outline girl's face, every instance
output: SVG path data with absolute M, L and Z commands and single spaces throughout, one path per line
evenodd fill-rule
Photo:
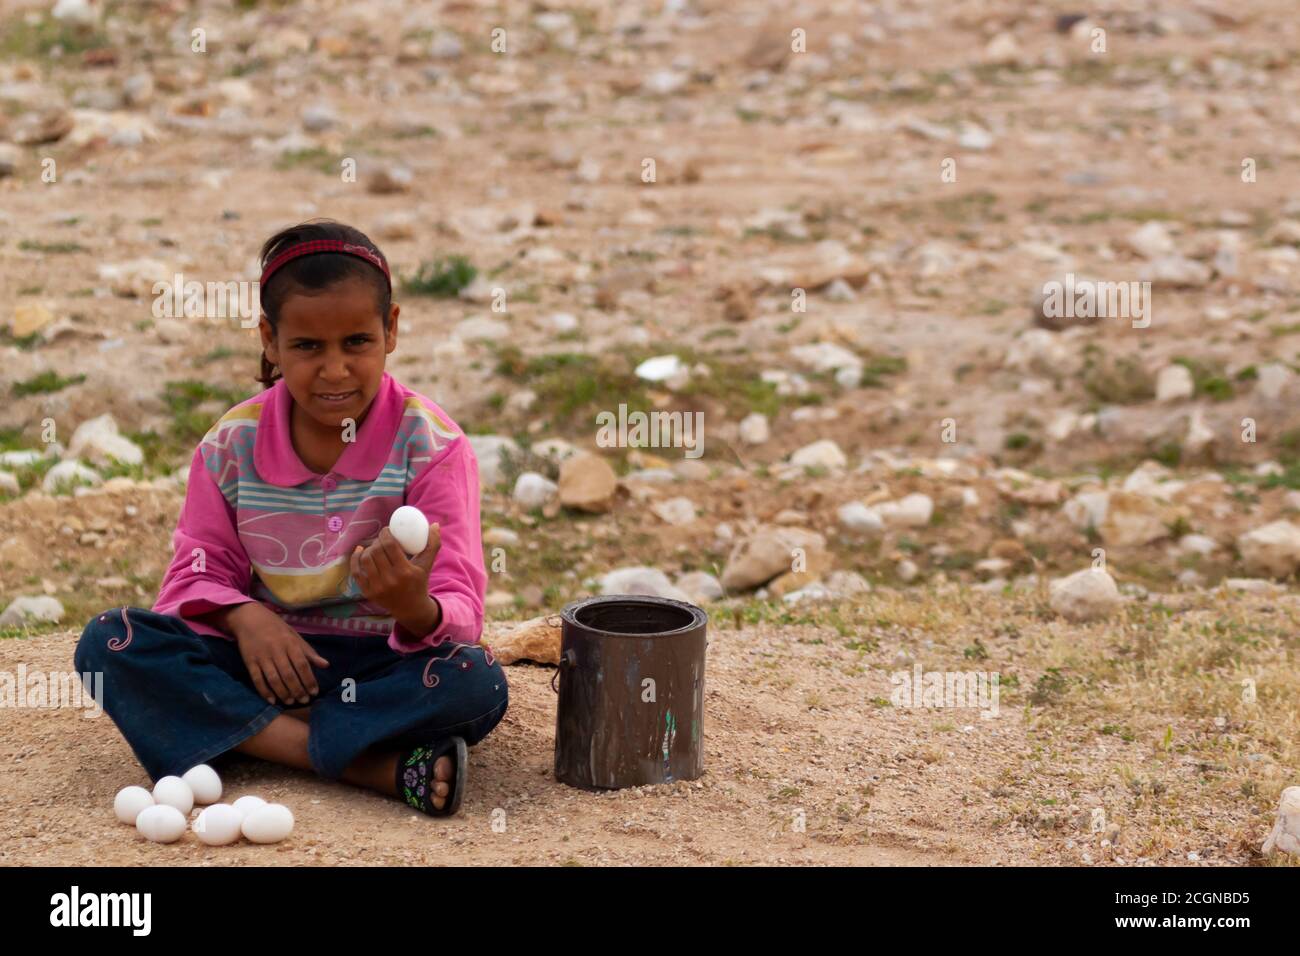
M 379 389 L 385 369 L 385 356 L 396 348 L 399 306 L 393 303 L 386 322 L 376 313 L 374 284 L 352 276 L 312 294 L 298 293 L 289 296 L 281 306 L 278 328 L 273 330 L 265 317 L 261 320 L 260 331 L 266 357 L 279 368 L 290 394 L 305 415 L 324 430 L 335 431 L 343 427 L 347 418 L 359 423 Z

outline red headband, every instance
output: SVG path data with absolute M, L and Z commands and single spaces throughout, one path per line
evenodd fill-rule
M 330 239 L 306 241 L 292 246 L 277 255 L 266 267 L 261 276 L 260 285 L 264 286 L 277 271 L 288 262 L 303 256 L 321 253 L 341 253 L 355 256 L 369 262 L 382 272 L 386 279 L 390 294 L 392 289 L 390 270 L 385 261 L 373 251 L 363 246 L 341 240 Z

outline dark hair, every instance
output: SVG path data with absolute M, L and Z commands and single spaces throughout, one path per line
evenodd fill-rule
M 345 279 L 356 277 L 374 283 L 376 292 L 376 304 L 386 333 L 392 295 L 383 275 L 374 265 L 356 256 L 343 253 L 319 253 L 294 259 L 277 270 L 267 284 L 259 288 L 260 309 L 276 334 L 281 306 L 290 295 L 308 290 L 320 290 Z M 366 235 L 353 227 L 328 219 L 314 219 L 282 230 L 269 238 L 260 250 L 260 262 L 263 269 L 282 251 L 301 242 L 320 240 L 339 240 L 366 247 L 387 264 L 386 257 Z M 282 375 L 262 351 L 261 373 L 257 380 L 266 388 Z

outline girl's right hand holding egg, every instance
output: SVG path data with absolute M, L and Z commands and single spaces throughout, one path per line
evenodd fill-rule
M 240 615 L 231 617 L 229 624 L 246 667 L 257 691 L 272 704 L 306 704 L 319 693 L 319 686 L 314 676 L 311 665 L 326 667 L 330 665 L 296 631 L 274 612 L 257 602 L 240 606 Z

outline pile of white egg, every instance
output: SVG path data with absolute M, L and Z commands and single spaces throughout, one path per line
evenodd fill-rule
M 135 825 L 139 833 L 151 842 L 170 843 L 179 839 L 187 828 L 187 818 L 196 803 L 206 805 L 193 820 L 192 829 L 198 839 L 208 845 L 216 846 L 234 843 L 242 836 L 253 843 L 266 844 L 278 842 L 288 836 L 294 825 L 293 814 L 282 804 L 269 804 L 260 797 L 244 795 L 231 804 L 219 803 L 223 788 L 219 777 L 209 765 L 202 764 L 192 768 L 181 777 L 166 776 L 158 780 L 151 791 L 139 786 L 128 786 L 119 791 L 114 802 L 114 812 L 122 823 Z

